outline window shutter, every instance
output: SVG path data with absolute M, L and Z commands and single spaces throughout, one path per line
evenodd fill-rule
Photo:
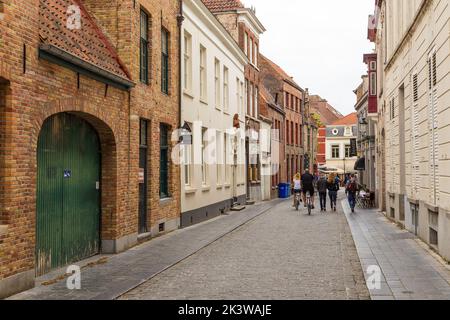
M 428 107 L 429 117 L 429 139 L 430 147 L 429 145 L 430 190 L 430 199 L 436 206 L 439 202 L 439 194 L 440 190 L 439 179 L 439 157 L 438 112 L 437 82 L 437 70 L 436 53 L 435 51 L 430 54 L 428 59 L 429 81 L 429 103 Z
M 418 95 L 418 75 L 416 72 L 412 77 L 412 87 L 413 95 L 412 93 L 413 101 L 411 111 L 411 128 L 412 144 L 411 142 L 412 150 L 412 162 L 411 166 L 412 174 L 411 172 L 412 182 L 412 195 L 417 196 L 419 186 L 420 172 L 419 146 L 419 126 L 418 128 L 419 120 Z

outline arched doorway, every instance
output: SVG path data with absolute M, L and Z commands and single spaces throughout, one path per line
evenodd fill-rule
M 37 155 L 37 202 L 36 237 L 36 275 L 43 275 L 52 269 L 72 263 L 99 253 L 100 245 L 100 176 L 101 169 L 100 142 L 96 130 L 86 121 L 75 115 L 67 113 L 60 113 L 49 118 L 44 122 L 39 137 Z

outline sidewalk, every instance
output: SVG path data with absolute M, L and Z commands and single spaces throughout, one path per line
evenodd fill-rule
M 81 269 L 81 290 L 67 290 L 66 285 L 66 278 L 50 285 L 39 285 L 33 289 L 8 298 L 15 300 L 27 299 L 46 300 L 109 300 L 115 299 L 127 292 L 182 261 L 265 212 L 281 201 L 277 199 L 270 202 L 266 202 L 251 206 L 241 212 L 231 213 L 196 226 L 176 231 L 133 248 L 121 254 L 108 256 L 102 255 L 95 258 L 104 261 L 100 263 L 94 263 L 89 267 Z M 43 280 L 37 279 L 37 283 Z
M 367 281 L 367 268 L 372 265 L 378 265 L 382 271 L 382 284 L 380 290 L 369 290 L 373 300 L 450 300 L 450 269 L 435 258 L 423 247 L 419 239 L 409 232 L 400 229 L 381 214 L 375 210 L 367 210 L 357 209 L 356 213 L 352 214 L 347 201 L 343 199 L 342 204 L 349 223 L 365 275 Z

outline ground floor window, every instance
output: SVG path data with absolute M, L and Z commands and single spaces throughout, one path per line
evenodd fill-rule
M 332 145 L 331 150 L 333 160 L 334 159 L 339 159 L 340 157 L 340 149 L 339 145 Z
M 170 197 L 169 190 L 169 133 L 170 129 L 168 125 L 164 124 L 160 124 L 160 198 L 165 198 Z

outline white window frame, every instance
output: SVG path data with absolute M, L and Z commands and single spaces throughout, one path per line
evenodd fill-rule
M 224 154 L 222 151 L 223 140 L 223 136 L 222 132 L 218 131 L 216 131 L 216 144 L 215 148 L 216 148 L 215 152 L 216 156 L 216 182 L 217 186 L 221 186 L 223 182 L 223 169 L 223 162 L 224 162 L 222 158 Z
M 221 73 L 220 71 L 221 67 L 220 62 L 216 57 L 215 62 L 215 107 L 220 110 L 221 108 L 221 79 Z
M 340 145 L 336 144 L 332 144 L 334 145 L 331 145 L 331 159 L 340 159 Z M 337 150 L 337 156 L 335 156 L 335 152 L 333 151 Z
M 201 147 L 202 167 L 201 166 L 202 173 L 202 185 L 207 187 L 208 183 L 208 167 L 206 159 L 206 154 L 207 140 L 208 138 L 206 132 L 207 134 L 207 128 L 202 127 L 202 143 Z
M 184 33 L 184 88 L 185 92 L 190 93 L 191 93 L 192 89 L 192 36 L 186 30 Z
M 224 65 L 223 72 L 223 104 L 224 112 L 229 112 L 230 93 L 229 90 L 229 69 L 225 66 Z
M 208 88 L 207 83 L 207 50 L 204 46 L 200 45 L 200 63 L 199 67 L 200 75 L 200 100 L 206 103 L 207 103 Z

